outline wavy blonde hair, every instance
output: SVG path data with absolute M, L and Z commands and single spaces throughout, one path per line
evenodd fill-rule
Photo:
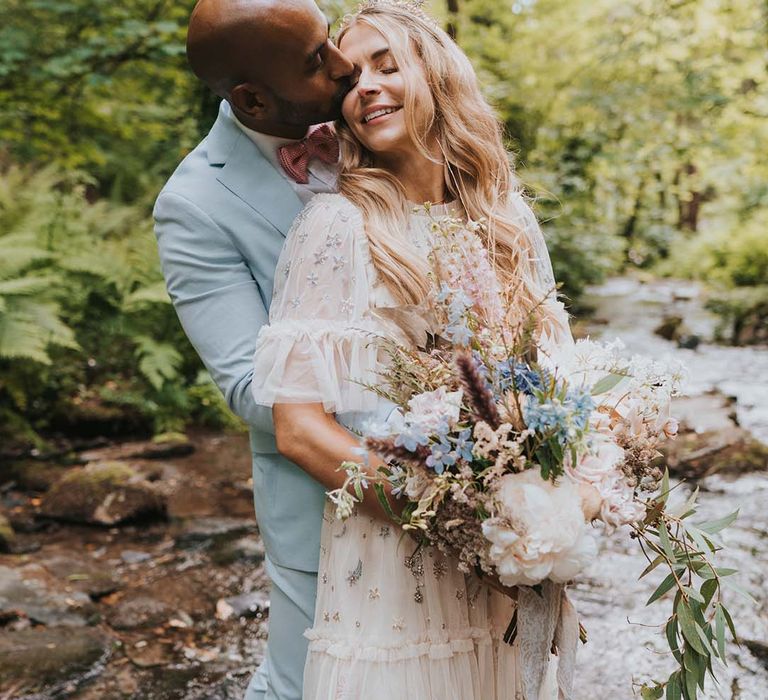
M 468 220 L 485 220 L 484 240 L 501 284 L 513 293 L 521 317 L 533 312 L 537 327 L 561 328 L 561 322 L 548 304 L 539 303 L 551 290 L 542 288 L 536 274 L 535 243 L 524 228 L 516 227 L 510 197 L 522 190 L 503 144 L 501 124 L 480 91 L 477 78 L 469 60 L 449 36 L 427 18 L 394 3 L 379 2 L 365 6 L 346 19 L 337 37 L 337 45 L 354 25 L 363 23 L 378 31 L 388 41 L 390 52 L 404 80 L 404 115 L 409 136 L 421 154 L 436 162 L 435 153 L 441 154 L 447 193 L 460 205 L 460 213 Z M 404 188 L 389 171 L 375 166 L 375 155 L 360 143 L 342 119 L 336 124 L 342 151 L 338 190 L 362 210 L 374 265 L 399 303 L 419 304 L 429 291 L 428 266 L 406 235 L 410 206 Z

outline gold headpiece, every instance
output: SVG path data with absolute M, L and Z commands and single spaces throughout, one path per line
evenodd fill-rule
M 389 7 L 403 10 L 415 17 L 417 17 L 423 21 L 433 25 L 437 25 L 436 20 L 427 13 L 424 9 L 425 0 L 366 0 L 359 4 L 357 10 L 358 13 L 366 10 L 380 8 L 385 9 Z

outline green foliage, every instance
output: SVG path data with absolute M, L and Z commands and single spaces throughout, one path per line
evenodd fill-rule
M 634 534 L 650 563 L 641 575 L 642 579 L 660 566 L 670 571 L 647 601 L 647 606 L 662 600 L 669 591 L 675 591 L 671 614 L 663 628 L 672 655 L 679 666 L 665 681 L 643 686 L 641 694 L 644 699 L 665 698 L 695 700 L 704 689 L 707 672 L 716 681 L 713 663 L 716 659 L 726 664 L 726 625 L 733 641 L 739 641 L 729 612 L 723 601 L 722 590 L 725 586 L 748 597 L 732 579 L 735 570 L 716 566 L 713 558 L 722 547 L 718 534 L 736 520 L 738 511 L 714 521 L 693 523 L 689 520 L 696 514 L 697 489 L 679 508 L 668 508 L 669 478 L 665 472 L 661 493 L 650 505 L 644 523 L 633 526 Z
M 144 206 L 116 206 L 103 201 L 89 202 L 86 194 L 89 180 L 77 175 L 64 175 L 53 166 L 33 173 L 13 167 L 0 177 L 0 408 L 4 416 L 16 415 L 15 430 L 25 416 L 28 429 L 43 430 L 69 425 L 78 416 L 85 421 L 101 416 L 136 429 L 176 430 L 197 413 L 216 423 L 228 422 L 220 403 L 212 402 L 205 377 L 199 374 L 199 363 L 180 329 L 163 285 L 150 218 Z
M 55 163 L 68 169 L 75 168 L 90 172 L 99 191 L 130 201 L 156 185 L 158 178 L 172 169 L 186 150 L 193 146 L 200 131 L 200 90 L 187 68 L 184 56 L 185 26 L 193 3 L 174 0 L 136 0 L 114 3 L 97 0 L 36 0 L 32 2 L 5 0 L 0 6 L 0 140 L 11 162 Z

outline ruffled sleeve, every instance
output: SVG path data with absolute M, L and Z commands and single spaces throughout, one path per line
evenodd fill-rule
M 286 239 L 275 274 L 275 286 L 268 324 L 261 329 L 256 343 L 252 389 L 256 403 L 269 406 L 279 403 L 322 403 L 326 411 L 335 413 L 371 410 L 376 396 L 362 385 L 376 383 L 378 367 L 377 327 L 368 316 L 369 294 L 365 247 L 367 243 L 361 217 L 357 209 L 341 196 L 330 194 L 314 197 L 295 222 Z
M 534 213 L 520 192 L 514 192 L 510 198 L 510 209 L 517 226 L 525 230 L 532 245 L 529 255 L 534 264 L 539 288 L 543 294 L 550 294 L 545 304 L 550 311 L 555 323 L 546 324 L 539 342 L 540 346 L 550 357 L 554 357 L 558 347 L 569 346 L 574 342 L 570 329 L 568 313 L 556 293 L 556 282 L 544 235 Z

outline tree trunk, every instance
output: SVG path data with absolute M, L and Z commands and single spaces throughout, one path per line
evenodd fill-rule
M 457 39 L 458 25 L 459 0 L 447 0 L 447 7 L 449 15 L 449 18 L 447 22 L 446 30 L 449 35 L 455 42 Z

